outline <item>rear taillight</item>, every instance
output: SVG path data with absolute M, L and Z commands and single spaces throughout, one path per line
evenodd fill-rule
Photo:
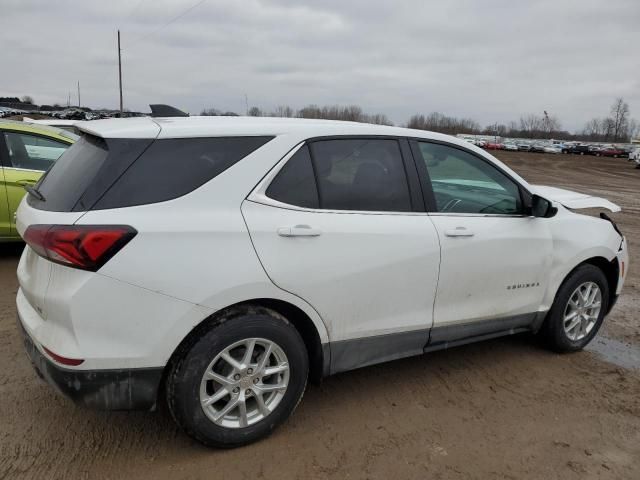
M 54 262 L 67 266 L 92 271 L 96 271 L 101 267 L 131 240 L 138 233 L 132 227 L 117 225 L 96 226 L 92 225 L 33 225 L 28 227 L 24 234 L 24 240 L 37 254 Z
M 83 363 L 85 359 L 74 359 L 61 356 L 55 353 L 47 348 L 43 345 L 42 347 L 46 354 L 58 363 L 64 365 L 73 366 L 77 366 Z

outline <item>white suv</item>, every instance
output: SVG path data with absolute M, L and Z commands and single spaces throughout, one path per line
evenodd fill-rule
M 455 137 L 417 130 L 343 122 L 290 119 L 195 117 L 97 120 L 80 125 L 84 137 L 70 148 L 22 202 L 17 215 L 18 230 L 28 244 L 19 263 L 17 305 L 27 350 L 39 374 L 81 405 L 111 409 L 152 409 L 165 395 L 174 418 L 189 435 L 210 446 L 238 446 L 265 436 L 290 415 L 302 397 L 307 381 L 342 371 L 489 338 L 521 332 L 541 332 L 553 349 L 563 352 L 580 350 L 594 337 L 621 290 L 628 265 L 627 242 L 612 220 L 573 213 L 578 208 L 620 209 L 606 200 L 555 188 L 532 186 L 488 153 Z

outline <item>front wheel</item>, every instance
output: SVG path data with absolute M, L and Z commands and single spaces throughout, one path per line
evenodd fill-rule
M 583 349 L 596 335 L 603 321 L 608 308 L 609 298 L 609 289 L 607 279 L 601 270 L 593 265 L 586 264 L 580 266 L 571 273 L 560 287 L 553 305 L 547 316 L 541 332 L 544 336 L 550 348 L 558 352 L 571 352 Z
M 227 448 L 239 446 L 256 441 L 268 435 L 291 414 L 301 399 L 305 389 L 309 370 L 305 344 L 294 326 L 276 312 L 261 308 L 252 308 L 226 317 L 195 338 L 172 368 L 167 380 L 167 400 L 173 417 L 186 433 L 207 446 Z

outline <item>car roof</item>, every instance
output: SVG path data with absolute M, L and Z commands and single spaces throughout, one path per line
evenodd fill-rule
M 20 121 L 0 119 L 0 129 L 5 130 L 10 130 L 19 132 L 32 133 L 63 141 L 70 144 L 76 141 L 79 137 L 73 133 L 57 128 L 45 125 L 36 125 L 31 123 Z
M 433 139 L 469 146 L 464 140 L 438 133 L 397 127 L 353 122 L 328 120 L 291 118 L 261 117 L 192 116 L 190 117 L 143 117 L 106 119 L 83 122 L 75 126 L 80 130 L 104 138 L 180 138 L 218 136 L 275 136 L 289 134 L 296 134 L 309 137 L 339 135 L 373 135 L 404 136 Z

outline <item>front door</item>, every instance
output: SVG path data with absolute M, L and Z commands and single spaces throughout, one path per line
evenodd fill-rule
M 415 212 L 398 139 L 365 139 L 323 140 L 304 145 L 276 172 L 267 177 L 243 205 L 242 210 L 257 253 L 267 273 L 275 285 L 300 297 L 316 309 L 327 326 L 331 341 L 332 372 L 340 371 L 422 352 L 432 323 L 432 311 L 438 276 L 440 253 L 436 230 L 425 214 Z
M 552 242 L 546 219 L 532 217 L 524 213 L 522 191 L 516 182 L 490 162 L 462 149 L 438 143 L 414 142 L 413 149 L 426 190 L 433 193 L 431 219 L 438 233 L 442 254 L 439 282 L 434 310 L 434 326 L 431 342 L 460 340 L 466 338 L 530 326 L 539 310 L 546 287 L 552 259 Z

